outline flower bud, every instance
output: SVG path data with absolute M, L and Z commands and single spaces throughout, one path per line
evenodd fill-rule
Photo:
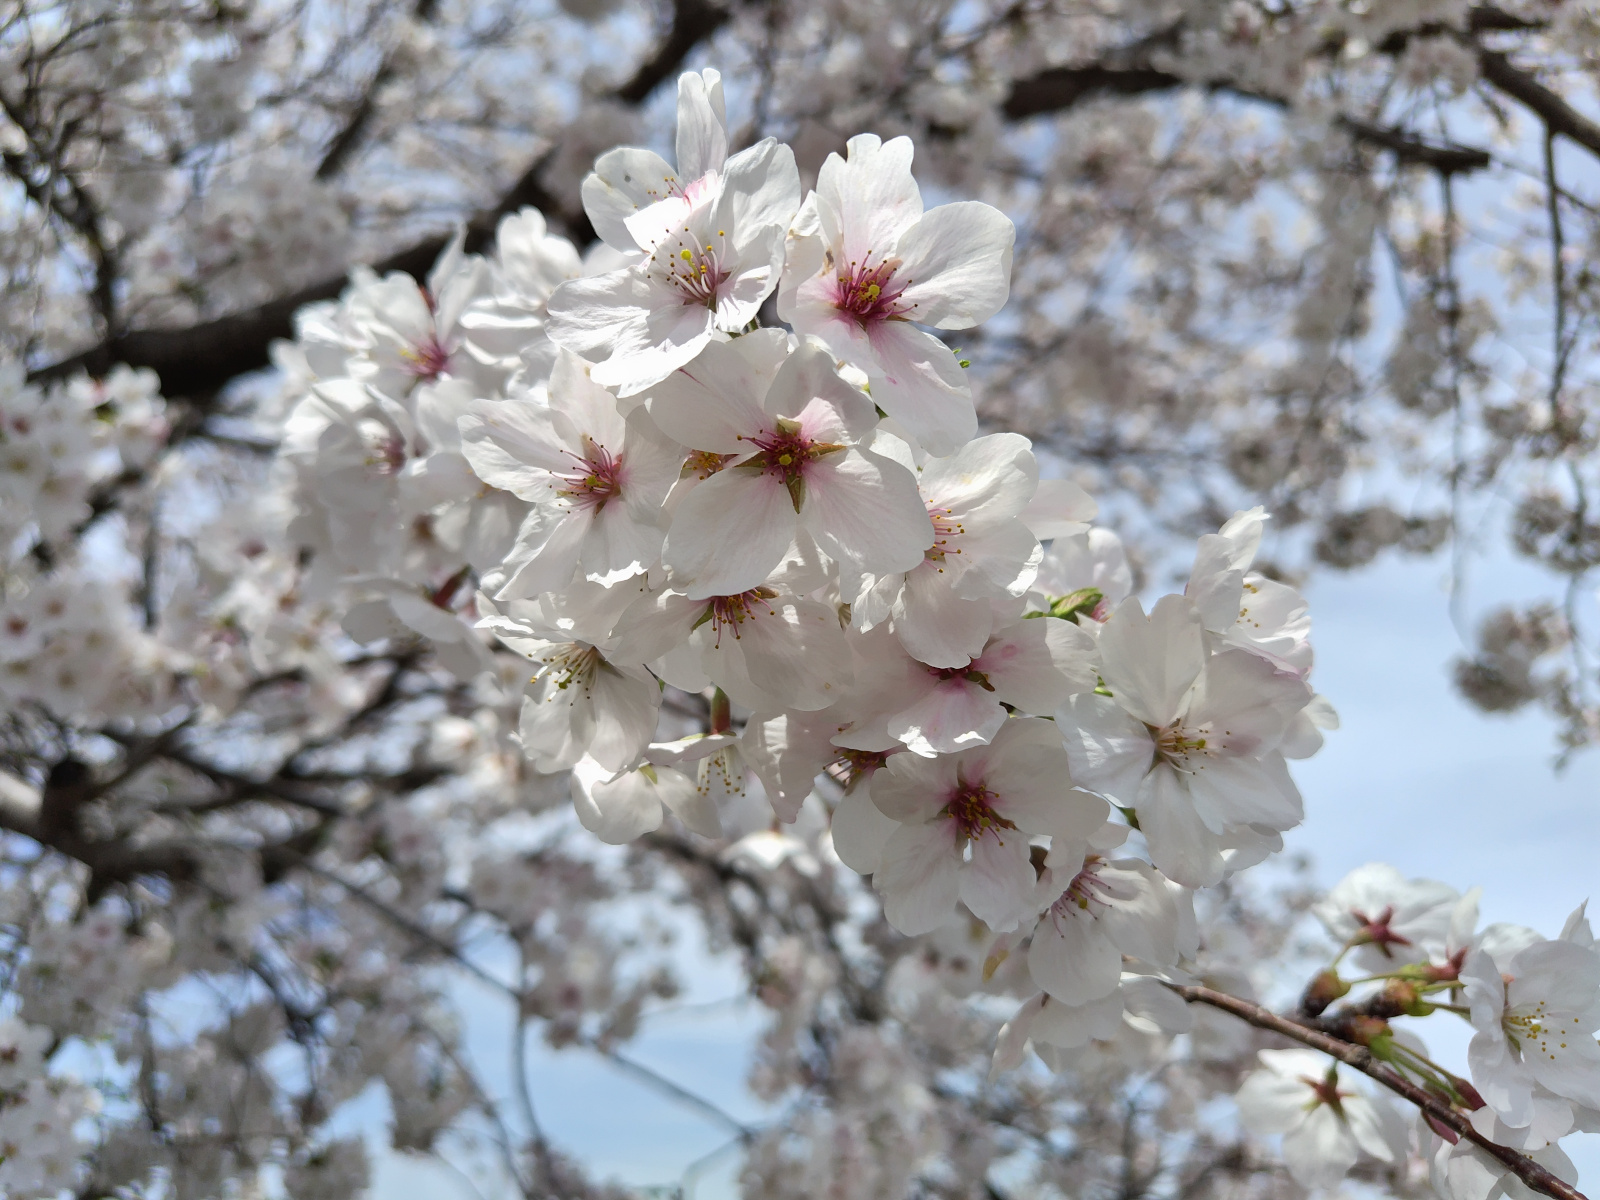
M 1329 1005 L 1349 992 L 1350 984 L 1340 978 L 1335 970 L 1325 969 L 1312 979 L 1303 993 L 1300 1004 L 1302 1012 L 1309 1016 L 1319 1016 Z

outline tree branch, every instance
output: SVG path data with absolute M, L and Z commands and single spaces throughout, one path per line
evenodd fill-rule
M 1264 1007 L 1201 985 L 1166 985 L 1188 1003 L 1201 1003 L 1229 1013 L 1256 1027 L 1273 1032 L 1326 1054 L 1371 1078 L 1420 1108 L 1428 1117 L 1484 1150 L 1529 1186 L 1557 1200 L 1588 1200 L 1584 1195 L 1527 1156 L 1483 1137 L 1460 1112 L 1406 1079 L 1377 1059 L 1367 1049 L 1277 1014 Z
M 1562 135 L 1596 154 L 1600 154 L 1600 125 L 1576 110 L 1562 97 L 1536 80 L 1532 75 L 1514 66 L 1505 53 L 1481 48 L 1479 52 L 1479 65 L 1483 78 L 1497 89 L 1518 101 L 1538 115 L 1552 133 Z
M 161 376 L 163 393 L 170 397 L 208 398 L 237 375 L 267 366 L 270 343 L 293 337 L 293 316 L 303 305 L 336 298 L 348 284 L 345 271 L 250 310 L 179 329 L 136 330 L 110 337 L 90 349 L 31 373 L 30 379 L 42 381 L 65 378 L 82 371 L 101 376 L 117 363 L 153 368 Z M 714 34 L 730 19 L 732 10 L 701 0 L 674 0 L 672 26 L 657 49 L 612 95 L 620 101 L 636 105 L 643 102 L 703 40 Z M 468 250 L 476 250 L 489 242 L 500 219 L 528 204 L 537 207 L 582 245 L 594 238 L 586 217 L 570 211 L 544 188 L 539 175 L 554 153 L 551 149 L 535 160 L 494 206 L 468 223 Z M 423 278 L 450 239 L 448 235 L 435 233 L 373 265 L 378 274 L 399 271 Z

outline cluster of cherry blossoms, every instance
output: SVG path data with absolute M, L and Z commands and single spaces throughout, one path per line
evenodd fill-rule
M 104 489 L 143 474 L 163 447 L 168 432 L 155 373 L 118 367 L 99 382 L 82 377 L 44 387 L 28 383 L 20 364 L 0 362 L 0 697 L 9 709 L 35 703 L 65 715 L 159 711 L 161 686 L 154 678 L 165 664 L 162 650 L 141 630 L 118 588 L 98 586 L 76 543 L 76 532 L 90 521 Z
M 279 355 L 304 395 L 288 416 L 283 457 L 296 471 L 300 535 L 327 590 L 348 589 L 347 631 L 359 641 L 422 635 L 463 678 L 488 669 L 481 628 L 533 664 L 520 711 L 521 749 L 539 772 L 569 771 L 579 820 L 606 841 L 624 842 L 656 830 L 668 813 L 708 837 L 792 820 L 832 782 L 832 852 L 873 881 L 893 926 L 923 935 L 969 912 L 994 932 L 998 958 L 1024 943 L 1036 989 L 1004 1044 L 1078 1045 L 1133 1010 L 1182 1024 L 1182 1007 L 1156 980 L 1195 952 L 1190 892 L 1264 859 L 1303 815 L 1285 760 L 1314 753 L 1334 715 L 1310 688 L 1309 616 L 1299 593 L 1252 570 L 1267 515 L 1252 509 L 1200 541 L 1187 588 L 1144 611 L 1116 536 L 1091 525 L 1095 503 L 1068 480 L 1045 480 L 1026 437 L 979 433 L 962 360 L 933 330 L 970 328 L 998 312 L 1007 298 L 1013 226 L 980 202 L 923 207 L 908 140 L 858 136 L 825 163 L 805 197 L 790 149 L 770 139 L 730 155 L 720 79 L 712 70 L 681 78 L 676 167 L 645 149 L 603 154 L 582 193 L 601 245 L 583 260 L 530 210 L 503 222 L 488 260 L 449 249 L 425 283 L 358 272 L 343 299 L 302 313 L 297 347 Z M 665 689 L 708 697 L 708 730 L 657 741 Z M 1137 830 L 1148 858 L 1118 851 Z M 788 328 L 760 327 L 772 307 Z
M 674 820 L 694 836 L 734 839 L 733 860 L 815 873 L 822 859 L 870 877 L 888 923 L 905 936 L 978 943 L 962 986 L 1005 997 L 1012 1015 L 993 1050 L 997 1076 L 1037 1058 L 1058 1071 L 1128 1036 L 1163 1039 L 1197 1028 L 1179 989 L 1210 976 L 1194 894 L 1268 858 L 1303 814 L 1287 761 L 1314 754 L 1338 718 L 1312 687 L 1308 606 L 1296 590 L 1253 569 L 1268 515 L 1251 508 L 1199 540 L 1184 590 L 1144 607 L 1121 545 L 1075 483 L 1045 478 L 1028 438 L 980 431 L 962 360 L 936 331 L 967 329 L 995 315 L 1008 297 L 1013 226 L 987 204 L 922 205 L 907 138 L 854 137 L 804 196 L 793 154 L 771 138 L 731 155 L 719 76 L 709 70 L 680 80 L 677 166 L 644 149 L 602 154 L 582 193 L 601 244 L 582 256 L 531 208 L 503 220 L 486 258 L 452 243 L 425 282 L 358 269 L 341 299 L 301 310 L 296 343 L 277 348 L 287 399 L 276 471 L 293 513 L 266 506 L 223 522 L 238 545 L 211 548 L 236 576 L 169 608 L 148 644 L 188 647 L 162 661 L 196 694 L 222 704 L 255 674 L 335 675 L 324 616 L 360 646 L 421 644 L 489 709 L 521 706 L 515 740 L 535 773 L 567 773 L 577 820 L 606 843 L 629 843 Z M 1475 927 L 1475 902 L 1369 870 L 1340 885 L 1318 914 L 1373 978 L 1320 977 L 1304 1007 L 1472 1116 L 1483 1136 L 1568 1170 L 1555 1140 L 1594 1122 L 1596 954 L 1579 917 L 1555 943 Z M 1266 1051 L 1238 1100 L 1247 1127 L 1283 1137 L 1289 1170 L 1308 1187 L 1334 1183 L 1362 1157 L 1395 1165 L 1417 1144 L 1449 1200 L 1487 1200 L 1505 1171 L 1443 1125 L 1410 1130 L 1382 1094 L 1348 1091 L 1348 1076 L 1313 1051 Z M 1471 1065 L 1476 1087 L 1434 1065 L 1389 1018 L 1458 1008 L 1480 1027 Z M 552 965 L 554 1027 L 568 992 L 636 1012 L 597 967 L 590 997 L 577 959 Z M 404 814 L 387 820 L 383 837 L 428 861 L 425 827 Z M 73 485 L 81 493 L 140 460 L 119 442 Z M 16 594 L 66 606 L 88 602 L 52 575 Z M 794 994 L 821 994 L 797 959 Z M 837 1142 L 846 1126 L 822 1121 L 813 1136 Z M 916 1131 L 895 1134 L 915 1162 Z

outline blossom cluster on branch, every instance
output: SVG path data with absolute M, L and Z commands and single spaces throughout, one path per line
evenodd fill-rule
M 387 1094 L 394 1150 L 496 1162 L 484 1188 L 522 1197 L 618 1197 L 545 1134 L 527 1040 L 604 1060 L 729 1133 L 749 1197 L 1149 1194 L 1293 1199 L 1348 1179 L 1455 1200 L 1575 1194 L 1561 1138 L 1600 1127 L 1600 958 L 1581 908 L 1556 938 L 1477 921 L 1476 894 L 1365 867 L 1321 898 L 1256 882 L 1304 814 L 1288 763 L 1315 753 L 1338 717 L 1314 690 L 1307 602 L 1260 551 L 1270 515 L 1241 489 L 1272 497 L 1281 523 L 1304 522 L 1349 469 L 1346 397 L 1381 215 L 1408 221 L 1401 173 L 1384 196 L 1348 162 L 1378 152 L 1454 177 L 1486 168 L 1489 153 L 1350 116 L 1366 108 L 1318 88 L 1395 64 L 1407 95 L 1494 79 L 1522 102 L 1545 103 L 1479 36 L 1556 28 L 1584 45 L 1578 17 L 1421 5 L 1121 13 L 1144 33 L 1126 53 L 1107 40 L 1114 20 L 1026 5 L 921 39 L 920 9 L 833 51 L 806 98 L 812 50 L 784 44 L 870 17 L 771 10 L 751 122 L 732 123 L 716 70 L 680 77 L 674 154 L 606 145 L 635 135 L 627 112 L 725 23 L 746 37 L 760 6 L 677 2 L 661 53 L 584 105 L 558 144 L 479 220 L 337 285 L 282 298 L 342 250 L 356 201 L 328 181 L 394 113 L 394 79 L 433 77 L 428 122 L 471 127 L 449 86 L 470 52 L 527 34 L 509 9 L 447 48 L 437 4 L 406 17 L 316 168 L 184 157 L 185 135 L 220 148 L 258 123 L 283 139 L 285 99 L 252 92 L 277 34 L 253 30 L 224 61 L 189 55 L 182 28 L 245 29 L 237 13 L 59 14 L 61 35 L 6 118 L 27 135 L 2 165 L 83 250 L 108 347 L 143 353 L 128 314 L 207 315 L 265 296 L 296 336 L 273 346 L 273 374 L 223 389 L 202 360 L 164 402 L 148 370 L 38 380 L 0 364 L 0 1190 L 11 1196 L 352 1197 L 368 1184 L 367 1152 L 339 1115 L 371 1087 Z M 1297 357 L 1180 400 L 1207 290 L 1188 248 L 1215 201 L 1294 180 L 1243 155 L 1194 152 L 1181 106 L 1171 129 L 1126 109 L 1032 165 L 967 154 L 1006 120 L 1192 83 L 1313 122 L 1320 241 L 1290 270 L 1268 238 L 1206 267 L 1264 295 L 1303 285 L 1292 315 Z M 742 1119 L 630 1057 L 627 1045 L 686 985 L 670 952 L 684 926 L 739 965 L 765 1024 L 749 1079 L 768 1116 Z M 1490 316 L 1460 300 L 1451 218 L 1393 239 L 1400 274 L 1423 275 L 1384 375 L 1406 422 L 1459 411 Z M 1182 591 L 1146 602 L 1140 565 L 1063 466 L 1117 501 L 1120 529 L 1182 524 L 1155 510 L 1185 432 L 1225 441 L 1225 481 L 1196 470 L 1206 515 Z M 1544 664 L 1575 635 L 1569 608 L 1495 618 L 1459 680 L 1490 709 L 1558 696 L 1575 730 L 1591 711 Z M 1316 556 L 1358 566 L 1387 546 L 1433 549 L 1449 522 L 1376 506 L 1323 521 Z M 1518 509 L 1518 545 L 1583 580 L 1588 551 L 1564 492 Z M 1494 410 L 1495 453 L 1543 437 L 1553 461 L 1582 446 L 1556 381 L 1549 413 Z M 462 979 L 502 1005 L 513 1087 L 473 1058 L 459 1012 Z M 1286 1016 L 1270 1007 L 1308 909 L 1334 946 Z M 153 46 L 188 89 L 182 122 L 162 124 L 134 50 Z M 1419 1018 L 1473 1023 L 1466 1066 L 1441 1066 L 1414 1032 Z M 210 331 L 232 377 L 276 318 L 243 313 Z M 966 61 L 983 87 L 905 80 L 925 57 Z M 1029 41 L 1089 32 L 1101 65 L 1082 68 Z M 37 354 L 82 319 L 19 335 L 8 309 L 0 336 Z M 110 151 L 81 159 L 79 104 L 94 112 Z M 765 133 L 774 95 L 791 117 L 793 149 Z M 928 188 L 997 199 L 924 204 L 908 129 Z M 1132 248 L 1122 288 L 1089 261 Z M 0 27 L 0 54 L 38 37 L 16 22 Z

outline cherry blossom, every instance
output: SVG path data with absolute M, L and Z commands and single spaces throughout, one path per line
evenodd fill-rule
M 692 598 L 738 594 L 762 585 L 804 531 L 824 552 L 859 571 L 903 571 L 914 567 L 933 540 L 933 530 L 910 471 L 862 446 L 875 421 L 870 401 L 838 376 L 831 353 L 814 341 L 803 342 L 785 357 L 786 343 L 781 330 L 748 335 L 729 345 L 709 345 L 697 361 L 652 392 L 649 413 L 668 435 L 699 452 L 729 456 L 725 463 L 678 503 L 662 555 L 677 584 Z
M 871 779 L 871 801 L 884 815 L 900 824 L 885 843 L 873 881 L 884 900 L 886 919 L 908 935 L 931 931 L 949 920 L 958 899 L 994 929 L 1013 929 L 1030 907 L 1036 877 L 1030 858 L 1030 835 L 1047 835 L 1067 843 L 1082 842 L 1105 821 L 1105 803 L 1073 788 L 1067 761 L 1049 722 L 1021 718 L 1007 723 L 988 745 L 933 759 L 897 754 Z
M 1243 1124 L 1257 1134 L 1283 1134 L 1283 1158 L 1295 1180 L 1308 1188 L 1336 1186 L 1363 1155 L 1384 1163 L 1397 1163 L 1407 1151 L 1407 1131 L 1398 1111 L 1382 1096 L 1350 1088 L 1335 1063 L 1313 1050 L 1260 1050 L 1261 1068 L 1243 1082 L 1236 1097 Z
M 1572 942 L 1539 940 L 1514 953 L 1501 970 L 1488 951 L 1481 948 L 1468 955 L 1460 973 L 1476 1033 L 1468 1050 L 1473 1081 L 1485 1100 L 1508 1125 L 1527 1126 L 1535 1117 L 1535 1086 L 1590 1109 L 1600 1108 L 1600 1047 L 1594 1036 L 1600 1025 L 1600 954 Z
M 1078 783 L 1135 810 L 1157 868 L 1186 886 L 1204 886 L 1220 881 L 1226 869 L 1225 851 L 1295 825 L 1301 819 L 1301 800 L 1277 748 L 1291 717 L 1309 701 L 1310 691 L 1298 678 L 1277 673 L 1261 657 L 1234 649 L 1207 656 L 1200 617 L 1185 599 L 1172 595 L 1160 601 L 1147 618 L 1137 598 L 1125 601 L 1105 623 L 1099 635 L 1100 671 L 1110 697 L 1082 691 L 1070 698 L 1058 715 Z
M 911 174 L 912 142 L 903 136 L 885 143 L 872 134 L 860 134 L 850 140 L 846 159 L 830 154 L 794 223 L 779 301 L 779 315 L 801 333 L 820 336 L 838 357 L 857 363 L 869 376 L 874 401 L 906 428 L 929 454 L 950 455 L 976 433 L 976 419 L 964 373 L 950 347 L 917 324 L 943 329 L 967 329 L 992 317 L 1007 300 L 1014 232 L 1011 221 L 993 207 L 977 202 L 959 202 L 924 211 L 920 191 Z
M 599 582 L 629 577 L 651 567 L 659 557 L 663 534 L 656 515 L 677 473 L 679 453 L 641 410 L 623 418 L 611 394 L 592 381 L 582 362 L 571 354 L 560 357 L 551 378 L 547 404 L 532 394 L 479 404 L 459 420 L 464 454 L 481 480 L 534 504 L 505 560 L 506 579 L 498 595 L 507 598 L 526 597 L 564 587 L 576 571 Z

